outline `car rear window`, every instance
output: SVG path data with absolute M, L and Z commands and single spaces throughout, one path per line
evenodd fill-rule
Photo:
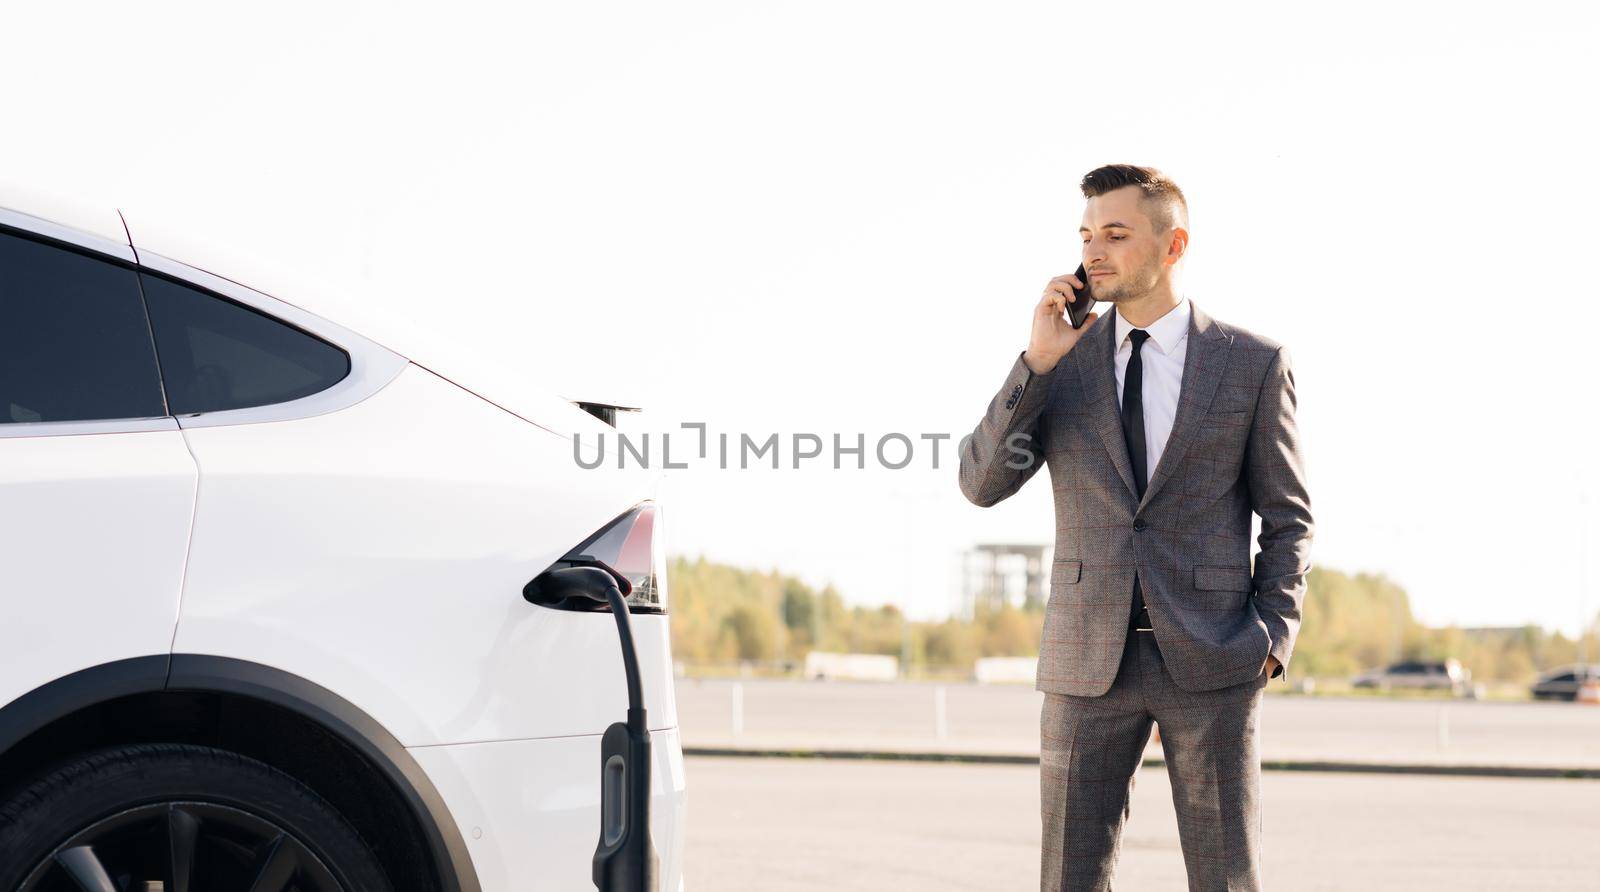
M 186 415 L 262 406 L 302 398 L 326 389 L 348 376 L 350 359 L 343 350 L 301 330 L 245 306 L 171 280 L 148 274 L 141 276 L 172 414 Z

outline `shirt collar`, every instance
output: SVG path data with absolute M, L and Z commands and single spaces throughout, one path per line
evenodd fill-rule
M 1150 334 L 1150 340 L 1164 354 L 1170 354 L 1188 335 L 1191 310 L 1189 299 L 1184 298 L 1174 307 L 1150 325 L 1143 327 Z M 1123 317 L 1119 307 L 1115 312 L 1116 334 L 1116 348 L 1119 352 L 1123 345 L 1128 342 L 1128 333 L 1136 327 Z

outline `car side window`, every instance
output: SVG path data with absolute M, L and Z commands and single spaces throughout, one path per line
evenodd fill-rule
M 153 347 L 139 292 L 137 272 L 69 249 L 0 231 L 0 424 L 145 418 L 167 415 Z
M 341 349 L 285 323 L 242 305 L 158 276 L 146 274 L 141 277 L 171 412 L 178 416 L 262 406 L 297 399 L 325 390 L 346 377 L 350 370 L 350 357 Z

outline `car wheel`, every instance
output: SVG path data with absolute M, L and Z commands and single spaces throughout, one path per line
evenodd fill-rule
M 158 744 L 100 750 L 49 772 L 0 805 L 0 889 L 23 892 L 161 890 L 165 892 L 224 892 L 254 890 L 333 892 L 391 888 L 373 855 L 354 829 L 319 795 L 293 778 L 261 762 L 226 751 L 195 746 Z

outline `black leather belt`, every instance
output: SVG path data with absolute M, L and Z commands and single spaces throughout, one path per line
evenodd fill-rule
M 1145 606 L 1134 617 L 1130 622 L 1129 631 L 1134 632 L 1153 632 L 1147 606 Z

